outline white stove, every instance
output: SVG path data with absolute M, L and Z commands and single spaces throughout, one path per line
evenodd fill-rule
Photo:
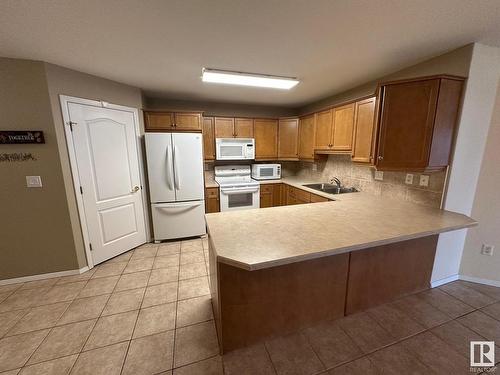
M 251 178 L 251 170 L 250 166 L 240 165 L 232 166 L 215 166 L 215 179 L 220 187 L 220 207 L 221 211 L 225 211 L 260 208 L 260 187 L 259 182 Z

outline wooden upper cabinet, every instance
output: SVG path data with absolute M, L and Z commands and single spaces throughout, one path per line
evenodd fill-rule
M 201 113 L 177 112 L 175 114 L 175 122 L 174 122 L 176 130 L 197 131 L 202 130 L 202 118 Z
M 277 159 L 278 155 L 278 121 L 271 119 L 254 119 L 254 127 L 255 149 L 255 159 Z
M 235 118 L 234 121 L 234 137 L 239 138 L 253 138 L 254 136 L 254 128 L 253 119 L 247 118 Z
M 463 79 L 454 77 L 440 76 L 390 83 L 382 85 L 381 91 L 382 95 L 380 127 L 376 165 L 377 169 L 384 170 L 412 170 L 416 171 L 441 169 L 448 165 L 461 96 Z
M 279 127 L 278 134 L 278 159 L 294 160 L 298 160 L 298 151 L 299 121 L 296 117 L 292 119 L 280 119 L 278 127 Z
M 354 112 L 355 106 L 353 102 L 333 109 L 333 132 L 331 144 L 334 151 L 350 152 L 352 149 L 353 141 L 354 119 Z
M 332 146 L 333 128 L 333 110 L 329 109 L 316 114 L 316 125 L 315 148 L 317 150 L 331 150 Z
M 234 137 L 234 118 L 222 117 L 215 117 L 215 138 L 230 138 Z
M 299 119 L 299 159 L 306 160 L 314 160 L 315 154 L 314 155 L 315 139 L 315 114 L 306 116 Z
M 201 112 L 176 112 L 144 111 L 145 119 L 145 131 L 201 131 L 202 127 Z
M 215 160 L 215 144 L 214 121 L 214 117 L 203 117 L 203 122 L 202 120 L 203 127 L 202 131 L 203 135 L 204 160 Z
M 175 114 L 172 112 L 152 112 L 144 111 L 145 125 L 145 131 L 158 131 L 173 130 L 174 126 Z
M 372 97 L 355 103 L 354 139 L 352 157 L 352 162 L 369 163 L 373 162 L 373 146 L 375 118 L 375 110 L 376 98 Z

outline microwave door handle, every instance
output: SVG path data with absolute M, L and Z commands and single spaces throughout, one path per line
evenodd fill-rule
M 178 190 L 180 190 L 180 178 L 178 164 L 178 160 L 179 156 L 177 152 L 177 148 L 174 144 L 173 148 L 173 152 L 174 170 L 174 176 L 175 188 Z

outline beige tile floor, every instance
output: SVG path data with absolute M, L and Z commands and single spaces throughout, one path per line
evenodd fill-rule
M 260 344 L 219 356 L 216 334 L 210 300 L 207 275 L 207 242 L 199 239 L 158 245 L 148 244 L 108 261 L 81 275 L 4 286 L 0 286 L 0 375 L 129 374 L 210 375 L 227 374 L 248 375 L 275 374 L 469 374 L 469 340 L 494 340 L 500 344 L 500 288 L 459 281 L 383 305 L 364 312 L 272 339 Z

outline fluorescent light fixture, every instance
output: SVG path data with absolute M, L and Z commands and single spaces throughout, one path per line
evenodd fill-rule
M 236 85 L 281 89 L 288 90 L 295 86 L 300 82 L 294 78 L 275 76 L 258 74 L 235 72 L 203 68 L 202 82 L 205 82 Z

